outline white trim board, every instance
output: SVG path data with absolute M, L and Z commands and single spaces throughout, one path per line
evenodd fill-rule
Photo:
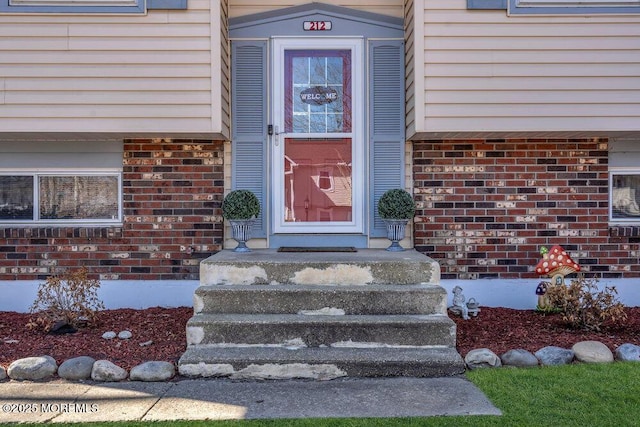
M 149 280 L 127 281 L 112 280 L 114 281 L 102 281 L 98 294 L 107 309 L 128 308 L 141 309 L 153 307 L 171 307 L 192 306 L 195 289 L 199 286 L 199 280 L 189 280 L 157 281 Z M 36 297 L 39 284 L 45 281 L 0 281 L 0 311 L 28 312 Z
M 540 278 L 536 279 L 490 279 L 468 280 L 441 280 L 441 286 L 446 289 L 448 296 L 448 305 L 452 305 L 452 291 L 455 286 L 460 286 L 466 299 L 475 298 L 481 306 L 514 308 L 515 309 L 535 309 L 537 303 L 536 288 L 539 283 L 549 279 Z M 615 286 L 618 293 L 618 299 L 627 306 L 640 306 L 640 279 L 601 279 L 598 283 L 598 288 L 601 292 L 607 286 Z M 567 283 L 571 279 L 566 279 Z
M 99 296 L 103 301 L 107 309 L 126 308 L 142 309 L 152 307 L 171 307 L 192 306 L 195 289 L 200 285 L 198 280 L 159 281 L 141 281 L 102 281 Z M 463 287 L 463 293 L 467 299 L 474 298 L 479 302 L 481 307 L 504 307 L 518 309 L 534 309 L 538 300 L 534 292 L 541 279 L 482 279 L 478 280 L 441 280 L 441 285 L 447 292 L 448 305 L 452 304 L 452 291 L 455 286 Z M 0 311 L 28 312 L 36 296 L 38 286 L 41 281 L 0 281 Z M 610 279 L 600 281 L 598 286 L 601 291 L 606 286 L 616 286 L 620 301 L 628 306 L 640 306 L 640 279 Z

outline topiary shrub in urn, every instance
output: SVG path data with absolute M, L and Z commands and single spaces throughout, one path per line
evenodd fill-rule
M 224 218 L 228 220 L 232 228 L 232 238 L 238 242 L 238 246 L 234 250 L 234 252 L 250 252 L 250 249 L 246 246 L 246 242 L 251 238 L 251 229 L 256 218 L 260 212 L 260 203 L 255 194 L 248 190 L 234 190 L 225 196 L 222 206 L 222 213 Z
M 412 196 L 406 191 L 402 189 L 392 189 L 385 192 L 378 201 L 378 213 L 385 223 L 387 230 L 387 238 L 393 243 L 385 250 L 390 251 L 405 251 L 398 242 L 404 238 L 406 225 L 415 215 L 415 203 Z

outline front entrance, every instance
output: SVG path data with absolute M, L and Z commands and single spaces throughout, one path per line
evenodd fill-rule
M 353 246 L 359 248 L 387 247 L 385 225 L 375 210 L 377 201 L 387 189 L 404 187 L 405 137 L 404 27 L 401 19 L 318 3 L 303 5 L 230 19 L 231 56 L 231 164 L 228 171 L 231 180 L 227 189 L 249 189 L 257 195 L 263 209 L 254 227 L 250 244 L 254 247 L 277 248 L 281 246 Z
M 273 172 L 272 182 L 273 230 L 275 234 L 334 233 L 363 233 L 364 216 L 363 211 L 365 192 L 363 133 L 364 129 L 362 105 L 363 89 L 362 39 L 312 38 L 274 38 L 273 43 L 274 70 L 273 89 L 273 118 L 274 124 L 272 158 Z

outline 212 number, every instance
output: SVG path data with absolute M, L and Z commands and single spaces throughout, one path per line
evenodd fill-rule
M 310 30 L 313 31 L 322 31 L 326 30 L 326 23 L 323 21 L 311 21 L 310 24 Z

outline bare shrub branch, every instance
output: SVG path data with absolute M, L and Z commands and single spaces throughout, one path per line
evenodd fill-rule
M 618 301 L 616 287 L 606 287 L 600 292 L 597 285 L 597 279 L 593 278 L 588 279 L 580 276 L 571 281 L 570 285 L 551 285 L 547 290 L 546 294 L 552 307 L 556 308 L 562 315 L 564 321 L 574 328 L 581 328 L 599 332 L 605 323 L 618 324 L 626 320 L 627 316 L 622 303 Z
M 62 276 L 51 276 L 47 278 L 45 283 L 39 285 L 37 296 L 30 309 L 32 316 L 27 326 L 33 329 L 49 332 L 56 323 L 63 322 L 73 327 L 92 326 L 96 324 L 99 310 L 104 310 L 104 305 L 97 295 L 100 284 L 99 280 L 88 279 L 88 269 L 84 267 L 77 270 L 65 272 Z

